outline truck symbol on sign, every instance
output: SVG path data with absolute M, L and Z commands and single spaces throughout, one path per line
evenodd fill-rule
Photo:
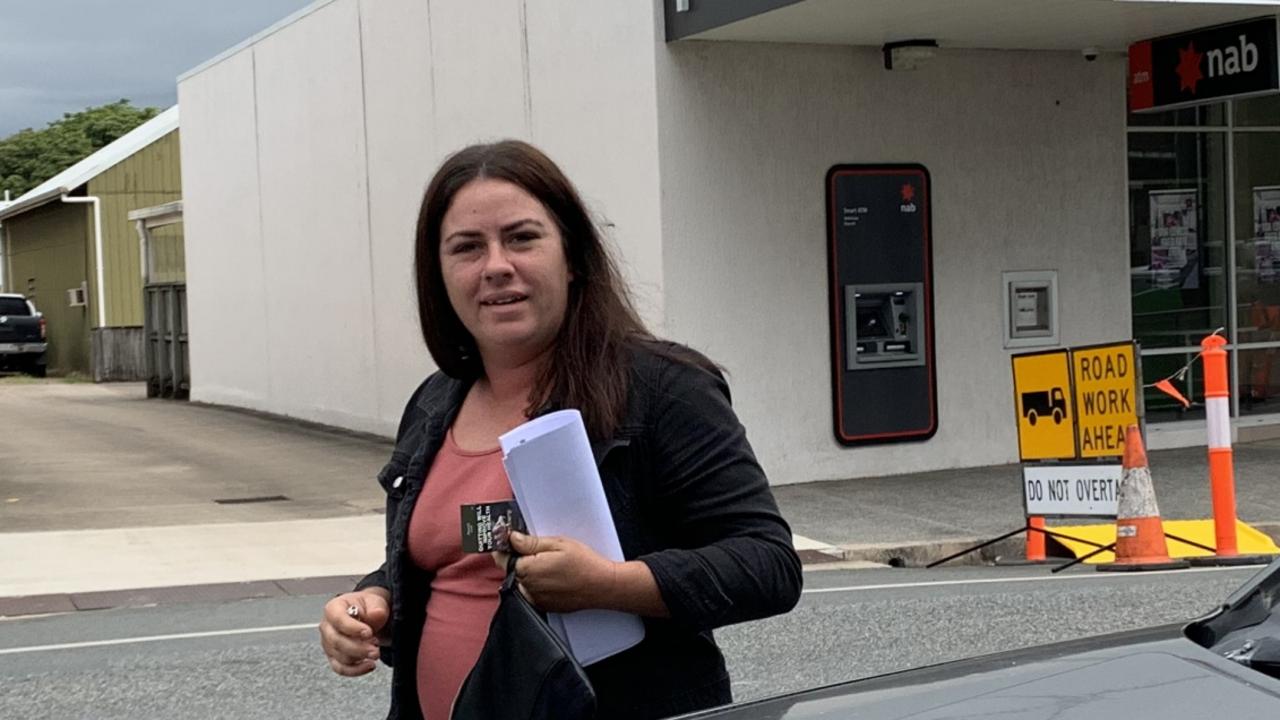
M 1039 417 L 1052 417 L 1055 424 L 1061 424 L 1066 416 L 1066 402 L 1063 389 L 1056 387 L 1049 391 L 1042 391 L 1026 392 L 1021 394 L 1022 406 L 1022 414 L 1028 421 L 1030 425 L 1035 426 Z

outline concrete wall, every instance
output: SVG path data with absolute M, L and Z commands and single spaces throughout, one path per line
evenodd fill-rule
M 182 158 L 187 268 L 189 326 L 200 330 L 189 334 L 192 376 L 200 378 L 199 390 L 192 398 L 264 410 L 270 408 L 271 376 L 268 370 L 272 315 L 266 299 L 259 184 L 253 53 L 240 53 L 179 84 L 178 95 L 183 114 Z
M 1121 60 L 1106 57 L 1087 65 L 1074 53 L 944 51 L 921 71 L 885 72 L 877 48 L 693 42 L 668 45 L 657 52 L 666 327 L 671 336 L 702 349 L 728 367 L 739 413 L 773 482 L 785 483 L 1017 461 L 1009 351 L 1002 349 L 1001 270 L 1059 270 L 1061 340 L 1065 345 L 1127 339 L 1130 335 L 1125 197 L 1124 69 Z M 833 163 L 920 162 L 932 175 L 939 431 L 926 443 L 845 449 L 832 439 L 824 175 Z
M 358 2 L 334 2 L 254 47 L 262 258 L 270 334 L 265 368 L 272 383 L 272 411 L 345 425 L 376 417 L 377 404 L 370 264 L 368 201 Z M 198 333 L 201 327 L 193 322 L 190 332 Z
M 661 22 L 652 3 L 584 3 L 490 0 L 462 3 L 445 0 L 338 0 L 318 3 L 287 22 L 180 79 L 193 399 L 237 405 L 375 432 L 392 432 L 411 389 L 433 368 L 418 332 L 411 263 L 414 222 L 424 186 L 445 155 L 473 142 L 516 136 L 537 143 L 562 165 L 614 236 L 630 279 L 645 293 L 641 306 L 651 321 L 661 321 L 661 260 L 654 52 Z
M 320 4 L 180 80 L 193 397 L 383 433 L 392 431 L 410 389 L 432 368 L 418 331 L 411 265 L 413 225 L 423 186 L 444 156 L 468 143 L 511 136 L 533 140 L 564 166 L 610 233 L 653 329 L 701 348 L 729 368 L 738 409 L 774 483 L 1008 462 L 1017 454 L 1007 351 L 1001 347 L 1001 270 L 1058 269 L 1064 345 L 1120 339 L 1129 336 L 1122 63 L 1107 57 L 1086 65 L 1075 53 L 946 52 L 918 73 L 885 72 L 875 48 L 661 42 L 659 4 L 482 1 L 335 0 Z M 921 162 L 932 172 L 940 428 L 929 443 L 844 450 L 832 440 L 823 178 L 830 165 L 845 162 Z

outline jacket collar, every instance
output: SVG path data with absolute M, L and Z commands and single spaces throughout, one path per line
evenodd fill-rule
M 419 408 L 430 423 L 437 426 L 441 431 L 452 422 L 474 381 L 454 378 L 439 371 L 429 379 L 417 402 Z M 594 458 L 597 464 L 601 463 L 608 452 L 615 448 L 628 445 L 630 438 L 616 432 L 614 437 L 592 441 L 591 445 Z M 539 416 L 562 409 L 558 404 L 550 403 L 538 411 L 535 416 Z
M 426 380 L 425 386 L 417 401 L 417 405 L 429 422 L 443 425 L 451 423 L 474 381 L 454 378 L 441 372 L 437 372 Z

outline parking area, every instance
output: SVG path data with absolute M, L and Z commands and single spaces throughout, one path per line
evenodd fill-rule
M 381 493 L 373 479 L 390 452 L 390 441 L 227 409 L 173 401 L 147 400 L 142 383 L 100 384 L 34 380 L 10 376 L 0 379 L 0 532 L 57 531 L 330 518 L 374 514 L 382 507 Z

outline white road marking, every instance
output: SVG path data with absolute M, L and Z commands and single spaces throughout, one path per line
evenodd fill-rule
M 797 550 L 831 550 L 834 546 L 800 535 L 793 535 L 793 547 Z
M 318 626 L 317 622 L 304 624 L 249 628 L 162 635 L 127 638 L 11 648 L 0 648 L 0 655 L 111 646 L 162 641 L 216 637 L 310 629 L 315 630 Z
M 1008 578 L 986 578 L 963 580 L 948 580 L 804 589 L 803 594 L 817 594 L 879 590 L 969 585 L 1100 579 L 1117 579 L 1127 577 L 1150 577 L 1156 575 L 1219 572 L 1231 572 L 1245 570 L 1260 571 L 1264 566 L 1246 566 L 1242 567 L 1217 567 L 1145 572 L 1126 574 L 1109 573 L 1012 577 Z M 0 656 L 25 653 L 80 649 L 141 643 L 290 631 L 309 629 L 315 630 L 317 623 L 300 624 L 149 636 L 10 648 L 0 648 Z
M 1003 578 L 986 578 L 963 580 L 946 580 L 906 583 L 900 583 L 803 589 L 802 594 L 814 594 L 879 590 L 967 585 L 1078 580 L 1090 580 L 1147 577 L 1158 575 L 1250 570 L 1256 573 L 1266 566 L 1216 567 L 1122 573 L 1112 573 L 1030 576 Z

